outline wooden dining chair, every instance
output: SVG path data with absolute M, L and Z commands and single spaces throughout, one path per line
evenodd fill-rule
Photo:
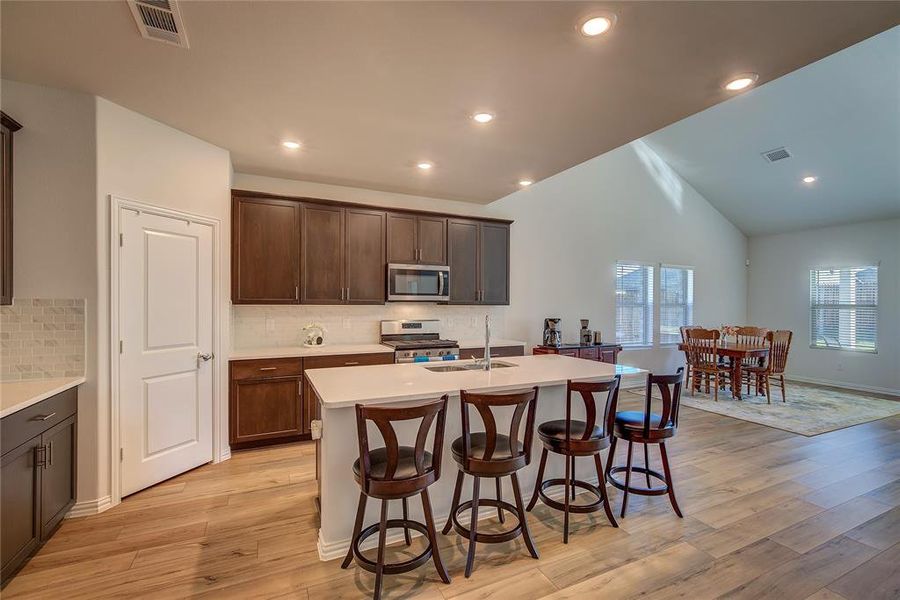
M 759 395 L 762 385 L 762 378 L 760 374 L 766 367 L 765 359 L 761 359 L 757 357 L 748 357 L 741 360 L 742 376 L 743 382 L 737 382 L 738 385 L 746 384 L 747 388 L 747 394 L 750 394 L 751 383 L 755 383 L 756 389 L 756 394 Z M 742 326 L 737 328 L 735 338 L 737 344 L 756 347 L 763 347 L 768 345 L 766 336 L 768 332 L 766 328 L 751 326 Z
M 714 399 L 718 402 L 718 392 L 720 387 L 727 383 L 735 384 L 732 380 L 732 370 L 730 366 L 719 362 L 718 357 L 719 340 L 721 335 L 719 331 L 713 329 L 695 328 L 686 331 L 690 366 L 691 370 L 691 395 L 700 390 L 704 379 L 706 384 L 706 393 L 710 394 L 710 382 L 714 383 Z
M 776 385 L 781 387 L 783 402 L 786 402 L 786 392 L 784 375 L 793 333 L 787 329 L 767 332 L 766 338 L 769 351 L 766 367 L 758 374 L 759 379 L 764 387 L 768 403 L 771 404 L 770 383 L 774 378 Z
M 690 382 L 691 375 L 690 358 L 689 352 L 687 346 L 687 339 L 688 331 L 699 327 L 692 325 L 679 327 L 682 343 L 684 348 L 686 375 L 686 382 Z

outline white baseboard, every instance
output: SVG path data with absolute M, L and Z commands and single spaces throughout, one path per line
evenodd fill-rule
M 93 515 L 101 513 L 112 507 L 112 501 L 111 496 L 105 496 L 98 499 L 77 502 L 72 508 L 66 516 L 66 518 L 73 518 Z
M 231 458 L 231 451 L 230 446 L 226 445 L 222 450 L 218 459 L 213 462 L 218 463 L 226 461 Z
M 860 384 L 829 380 L 802 377 L 786 374 L 785 378 L 789 381 L 814 384 L 864 392 L 870 392 L 891 395 L 900 397 L 900 390 Z
M 321 561 L 327 561 L 345 557 L 350 544 L 350 538 L 327 544 L 322 540 L 320 528 L 317 541 L 318 554 Z M 398 528 L 389 531 L 386 537 L 387 545 L 404 540 L 403 530 Z M 479 507 L 478 521 L 496 516 L 496 507 Z M 549 493 L 545 492 L 548 497 L 559 500 L 563 498 L 564 488 L 561 484 L 550 489 Z M 439 536 L 441 529 L 446 522 L 449 514 L 445 513 L 441 515 L 434 515 L 435 525 Z M 377 547 L 377 535 L 372 535 L 360 547 L 364 550 Z M 466 526 L 470 521 L 470 511 L 460 515 L 459 522 Z M 531 497 L 532 490 L 523 490 L 523 501 L 527 504 Z M 595 476 L 582 480 L 596 486 L 598 483 L 598 478 Z M 410 529 L 411 537 L 417 537 L 423 534 Z M 363 526 L 371 525 L 368 523 Z

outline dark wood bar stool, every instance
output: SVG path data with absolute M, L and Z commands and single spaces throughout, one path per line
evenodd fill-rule
M 613 380 L 604 382 L 567 382 L 566 419 L 545 422 L 538 427 L 538 435 L 543 447 L 534 493 L 526 510 L 531 511 L 539 498 L 548 506 L 564 512 L 563 542 L 568 543 L 570 513 L 589 513 L 604 510 L 609 521 L 614 527 L 618 526 L 611 509 L 605 487 L 605 472 L 600 455 L 600 451 L 610 446 L 609 435 L 613 428 L 614 410 L 621 377 L 617 374 Z M 575 479 L 575 457 L 585 457 L 593 457 L 600 487 Z M 549 452 L 564 455 L 566 463 L 565 479 L 554 478 L 542 480 Z M 573 420 L 572 415 L 572 400 L 575 393 L 580 394 L 585 406 L 585 420 Z M 594 493 L 596 499 L 588 504 L 573 505 L 570 501 L 575 499 L 576 487 Z M 560 502 L 548 497 L 545 492 L 548 487 L 564 485 L 564 501 Z M 599 422 L 595 394 L 605 393 L 605 400 Z
M 440 558 L 433 515 L 427 488 L 439 479 L 448 396 L 444 395 L 439 400 L 418 406 L 404 407 L 368 407 L 356 404 L 357 428 L 360 458 L 353 463 L 353 473 L 361 489 L 350 548 L 341 566 L 345 570 L 353 559 L 364 570 L 375 573 L 374 599 L 381 597 L 383 575 L 404 573 L 419 567 L 431 558 L 442 581 L 450 584 L 450 578 Z M 384 559 L 387 529 L 404 528 L 406 545 L 411 543 L 409 529 L 415 530 L 426 536 L 429 542 L 427 548 L 416 557 L 399 563 L 385 564 Z M 399 445 L 392 422 L 409 420 L 421 418 L 414 447 Z M 362 527 L 368 497 L 381 499 L 380 522 L 363 529 Z M 421 495 L 426 523 L 409 520 L 407 498 L 417 494 Z M 377 561 L 372 561 L 361 553 L 359 545 L 376 531 L 379 535 Z M 384 439 L 385 447 L 369 450 L 367 423 L 373 421 Z M 403 519 L 388 519 L 388 500 L 401 499 L 403 503 Z M 436 419 L 432 452 L 425 451 L 426 438 Z
M 648 496 L 667 495 L 675 512 L 679 517 L 683 517 L 676 500 L 671 472 L 669 465 L 665 441 L 675 435 L 677 428 L 684 369 L 680 366 L 675 375 L 658 375 L 648 374 L 644 411 L 628 411 L 615 413 L 612 441 L 606 468 L 606 480 L 612 485 L 624 492 L 620 517 L 625 516 L 629 493 Z M 617 438 L 628 442 L 627 462 L 625 466 L 613 466 Z M 659 445 L 663 468 L 663 474 L 649 468 L 649 444 Z M 632 466 L 633 445 L 636 443 L 644 445 L 644 467 Z M 652 391 L 654 384 L 660 390 L 662 409 L 660 414 L 652 412 Z M 647 487 L 640 487 L 632 484 L 631 477 L 633 471 L 645 474 Z M 617 480 L 614 476 L 622 472 L 626 473 L 624 483 Z M 651 477 L 661 481 L 664 485 L 652 486 Z
M 521 535 L 533 559 L 539 557 L 528 527 L 517 472 L 530 463 L 538 387 L 525 392 L 498 394 L 478 394 L 461 391 L 462 436 L 452 442 L 451 452 L 460 469 L 458 475 L 449 516 L 442 533 L 447 534 L 451 528 L 469 540 L 465 576 L 470 577 L 473 568 L 476 543 L 503 543 Z M 517 516 L 518 524 L 508 531 L 492 534 L 477 532 L 478 510 L 481 505 L 496 507 L 502 523 L 504 509 Z M 493 407 L 514 406 L 508 435 L 498 434 Z M 496 479 L 497 499 L 480 499 L 480 478 L 492 478 Z M 500 478 L 510 476 L 516 502 L 516 506 L 502 500 Z M 470 432 L 469 405 L 473 405 L 480 415 L 485 427 L 485 432 Z M 472 501 L 459 502 L 465 473 L 474 477 Z M 471 520 L 468 529 L 459 523 L 459 514 L 471 509 Z M 523 442 L 519 440 L 520 426 L 527 410 Z

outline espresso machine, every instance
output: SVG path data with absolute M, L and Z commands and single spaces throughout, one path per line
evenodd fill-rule
M 583 346 L 588 346 L 593 345 L 593 332 L 588 328 L 589 324 L 589 319 L 580 319 L 581 326 L 580 335 L 580 344 Z
M 545 318 L 544 322 L 543 341 L 544 346 L 558 347 L 562 345 L 561 320 L 560 318 Z

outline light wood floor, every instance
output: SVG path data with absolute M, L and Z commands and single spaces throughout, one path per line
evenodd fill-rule
M 675 517 L 665 497 L 634 498 L 619 530 L 608 526 L 601 514 L 574 516 L 570 544 L 562 545 L 560 515 L 539 504 L 529 519 L 542 559 L 532 560 L 520 541 L 478 548 L 475 570 L 470 580 L 463 577 L 465 543 L 455 534 L 442 537 L 442 553 L 454 582 L 442 585 L 430 563 L 413 573 L 385 578 L 386 597 L 431 599 L 470 598 L 690 598 L 867 599 L 900 597 L 900 416 L 809 438 L 683 407 L 682 425 L 671 449 L 678 495 L 685 519 Z M 368 598 L 374 577 L 356 568 L 340 571 L 338 561 L 319 563 L 316 551 L 314 446 L 303 444 L 237 453 L 224 464 L 206 466 L 135 495 L 103 515 L 66 521 L 58 533 L 3 591 L 3 598 L 215 597 L 220 598 Z M 445 476 L 454 476 L 454 465 L 446 465 Z

